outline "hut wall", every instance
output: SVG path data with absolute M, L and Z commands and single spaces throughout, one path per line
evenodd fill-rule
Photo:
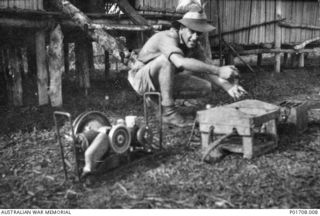
M 260 24 L 276 20 L 276 0 L 211 0 L 207 2 L 206 10 L 208 17 L 215 26 L 218 26 L 217 12 L 217 1 L 219 1 L 220 7 L 220 19 L 222 32 L 230 32 L 230 33 L 224 34 L 224 39 L 230 43 L 249 45 L 260 44 L 273 44 L 275 40 L 274 36 L 276 22 L 236 32 L 232 32 L 231 31 L 253 25 Z M 282 0 L 281 3 L 282 18 L 286 18 L 285 21 L 299 25 L 307 25 L 320 26 L 320 21 L 319 4 L 317 0 Z M 135 8 L 142 11 L 146 14 L 158 14 L 165 13 L 165 11 L 174 11 L 178 3 L 178 0 L 135 0 Z M 320 30 L 315 30 L 304 28 L 295 28 L 281 27 L 281 40 L 282 44 L 296 44 L 314 37 L 320 36 Z M 210 34 L 216 36 L 212 38 L 213 44 L 217 39 L 217 31 Z
M 157 13 L 162 14 L 160 13 L 165 13 L 165 11 L 174 11 L 177 5 L 179 0 L 160 0 L 162 1 L 156 0 L 136 0 L 135 3 L 135 7 L 137 10 L 144 11 L 142 12 L 146 14 L 151 13 Z M 160 12 L 157 12 L 158 11 Z
M 43 0 L 0 0 L 0 8 L 15 8 L 22 9 L 39 10 L 43 10 Z
M 276 20 L 276 0 L 219 0 L 220 6 L 220 15 L 222 32 L 229 32 L 252 25 L 264 23 Z M 282 0 L 281 3 L 282 18 L 286 18 L 285 22 L 293 23 L 297 25 L 311 25 L 320 27 L 319 4 L 317 0 Z M 253 44 L 267 44 L 274 43 L 275 39 L 274 37 L 275 23 L 271 23 L 265 25 L 223 35 L 225 40 L 231 43 L 250 45 Z M 320 31 L 304 28 L 295 28 L 281 27 L 281 40 L 282 44 L 296 44 L 314 37 L 320 36 Z M 216 5 L 218 0 L 211 0 L 208 7 L 209 16 L 213 24 L 217 26 L 217 9 Z M 212 35 L 218 34 L 217 32 L 213 32 Z

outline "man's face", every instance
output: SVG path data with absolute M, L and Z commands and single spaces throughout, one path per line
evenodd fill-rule
M 183 27 L 183 25 L 180 29 L 180 36 L 182 40 L 182 41 L 186 46 L 186 47 L 191 49 L 192 48 L 196 47 L 199 37 L 203 34 L 200 32 L 194 31 L 186 27 Z

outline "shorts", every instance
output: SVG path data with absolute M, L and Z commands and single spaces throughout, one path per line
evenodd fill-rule
M 134 65 L 132 69 L 128 72 L 128 80 L 133 88 L 139 95 L 143 95 L 146 92 L 154 92 L 157 90 L 156 89 L 152 81 L 150 73 L 151 69 L 151 64 L 144 64 L 141 62 L 137 61 Z

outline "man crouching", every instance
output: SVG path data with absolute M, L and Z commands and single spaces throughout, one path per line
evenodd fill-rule
M 192 9 L 183 16 L 183 18 L 173 23 L 173 27 L 169 30 L 162 31 L 155 34 L 145 43 L 138 55 L 137 61 L 128 74 L 128 79 L 132 86 L 138 94 L 142 95 L 146 92 L 158 91 L 161 93 L 163 110 L 162 117 L 164 123 L 168 123 L 180 127 L 189 126 L 190 124 L 177 110 L 175 106 L 174 99 L 187 92 L 189 97 L 196 97 L 200 95 L 207 95 L 212 93 L 214 85 L 222 88 L 232 97 L 237 99 L 247 92 L 239 85 L 230 83 L 228 79 L 236 77 L 239 75 L 236 67 L 232 66 L 226 66 L 218 67 L 212 64 L 212 60 L 205 57 L 204 51 L 199 42 L 202 33 L 209 32 L 215 29 L 212 25 L 208 24 L 206 15 L 201 7 Z

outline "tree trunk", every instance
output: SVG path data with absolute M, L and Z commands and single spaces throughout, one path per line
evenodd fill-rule
M 21 64 L 19 56 L 18 48 L 14 47 L 10 47 L 9 52 L 9 73 L 11 77 L 12 81 L 12 87 L 11 85 L 12 91 L 12 97 L 13 105 L 16 106 L 22 106 L 23 104 L 22 94 L 23 94 L 22 84 L 21 69 Z
M 39 105 L 45 105 L 49 103 L 48 88 L 48 74 L 46 58 L 46 52 L 45 37 L 45 33 L 44 31 L 40 31 L 36 33 L 36 51 L 37 71 L 37 75 L 38 91 Z
M 54 107 L 58 107 L 62 106 L 63 102 L 62 97 L 62 75 L 64 68 L 63 42 L 63 34 L 60 25 L 55 26 L 57 27 L 50 33 L 49 56 L 48 66 L 50 75 L 50 88 L 49 93 L 51 104 Z
M 73 20 L 91 39 L 99 44 L 106 50 L 107 50 L 119 60 L 123 60 L 123 53 L 128 56 L 128 52 L 123 42 L 120 41 L 113 37 L 109 34 L 100 26 L 96 24 L 93 24 L 91 20 L 82 12 L 68 1 L 66 0 L 52 0 L 52 3 L 61 11 L 65 14 L 69 16 L 71 20 Z
M 276 23 L 275 26 L 275 42 L 274 47 L 275 49 L 279 48 L 280 50 L 281 46 L 281 26 L 279 26 L 279 23 Z M 280 73 L 281 69 L 281 53 L 276 53 L 275 56 L 275 71 L 276 73 Z M 276 16 L 280 18 L 282 14 L 282 10 L 281 6 L 282 2 L 280 0 L 276 0 Z

